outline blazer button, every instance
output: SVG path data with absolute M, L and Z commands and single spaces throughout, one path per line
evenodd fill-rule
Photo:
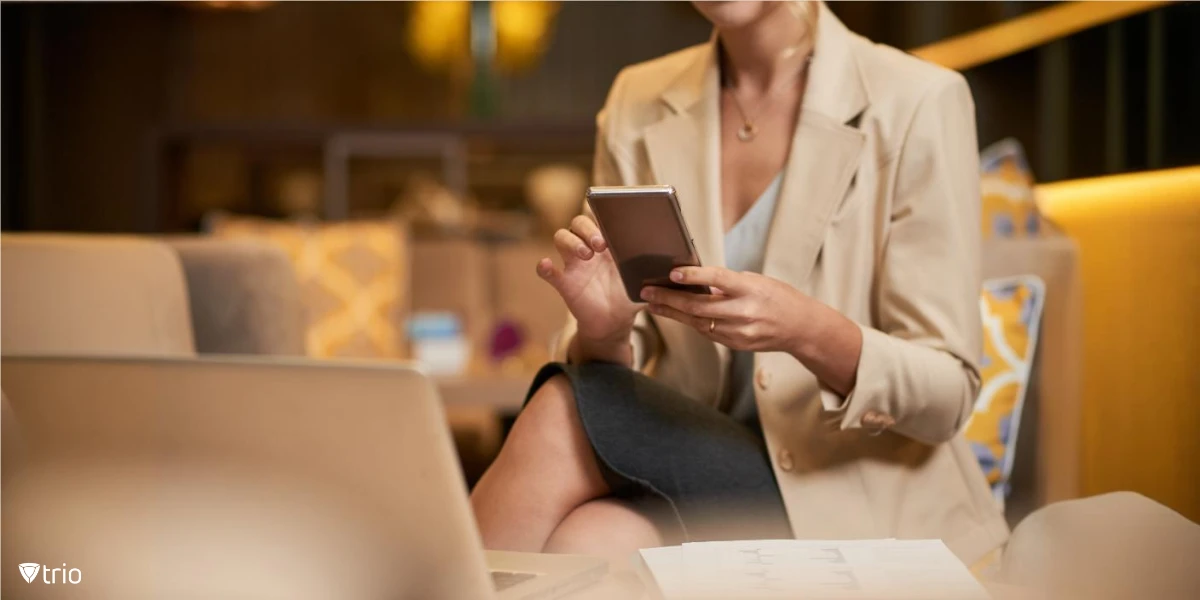
M 793 459 L 790 451 L 784 449 L 779 452 L 778 459 L 778 465 L 780 469 L 786 472 L 791 472 L 794 467 Z
M 771 379 L 771 373 L 765 368 L 760 367 L 757 372 L 756 377 L 756 383 L 761 391 L 766 391 L 769 387 Z
M 888 428 L 895 424 L 895 419 L 884 413 L 874 410 L 868 410 L 863 415 L 861 420 L 863 425 L 871 435 L 878 435 Z

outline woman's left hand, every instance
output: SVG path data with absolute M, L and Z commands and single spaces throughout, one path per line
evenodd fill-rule
M 734 271 L 717 267 L 680 267 L 671 272 L 672 282 L 693 285 L 706 285 L 713 289 L 713 295 L 700 294 L 659 287 L 645 287 L 640 297 L 651 305 L 647 308 L 651 313 L 687 324 L 713 340 L 732 349 L 761 352 L 782 351 L 794 353 L 806 337 L 805 332 L 824 306 L 782 281 L 755 273 Z

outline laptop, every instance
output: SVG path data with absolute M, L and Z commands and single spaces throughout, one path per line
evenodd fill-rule
M 270 358 L 4 358 L 0 370 L 0 383 L 20 433 L 22 465 L 15 474 L 7 473 L 3 501 L 3 597 L 242 598 L 408 598 L 431 600 L 554 598 L 588 586 L 605 576 L 607 563 L 599 558 L 484 551 L 469 507 L 466 488 L 435 386 L 419 370 L 395 364 Z

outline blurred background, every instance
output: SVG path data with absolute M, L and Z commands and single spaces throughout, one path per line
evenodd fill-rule
M 4 3 L 3 12 L 4 227 L 8 230 L 136 231 L 193 231 L 205 213 L 216 209 L 267 215 L 313 212 L 335 217 L 377 214 L 394 206 L 419 176 L 430 177 L 490 209 L 528 213 L 528 175 L 546 164 L 589 169 L 594 118 L 618 69 L 705 40 L 710 32 L 706 22 L 685 2 L 499 2 L 270 2 Z M 1014 136 L 1023 143 L 1040 182 L 1197 163 L 1200 95 L 1200 42 L 1195 34 L 1200 6 L 1184 3 L 1144 11 L 964 70 L 976 96 L 981 145 Z M 877 41 L 909 50 L 1045 8 L 1053 2 L 832 2 L 831 7 L 851 29 Z M 371 152 L 351 139 L 365 132 L 393 151 Z M 336 194 L 323 198 L 330 165 L 339 170 Z
M 590 175 L 596 113 L 621 67 L 705 41 L 711 29 L 687 2 L 208 2 L 5 2 L 2 11 L 4 303 L 5 355 L 21 352 L 21 324 L 34 323 L 57 279 L 37 257 L 43 245 L 61 244 L 95 259 L 97 236 L 42 238 L 27 233 L 133 234 L 177 253 L 185 284 L 186 352 L 420 359 L 438 378 L 469 480 L 487 466 L 565 315 L 557 299 L 533 274 L 551 233 L 579 209 Z M 1113 490 L 1133 489 L 1200 520 L 1200 368 L 1200 321 L 1195 301 L 1200 287 L 1200 4 L 1185 2 L 830 2 L 849 29 L 963 72 L 974 92 L 984 175 L 985 274 L 1037 277 L 1046 284 L 1041 329 L 1026 329 L 1029 373 L 1008 402 L 1002 438 L 978 441 L 978 452 L 1014 522 L 1035 505 Z M 111 263 L 82 263 L 91 273 Z M 29 329 L 39 345 L 47 334 Z

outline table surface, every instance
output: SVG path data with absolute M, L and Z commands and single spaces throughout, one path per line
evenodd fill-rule
M 656 600 L 660 597 L 652 583 L 642 579 L 643 575 L 633 568 L 632 564 L 610 563 L 609 573 L 598 583 L 568 595 L 567 600 Z M 1020 600 L 1043 599 L 1044 596 L 1035 594 L 1035 589 L 1016 585 L 991 581 L 985 578 L 978 578 L 988 594 L 995 600 Z
M 568 595 L 567 600 L 647 600 L 658 597 L 656 591 L 648 586 L 649 584 L 641 578 L 638 571 L 633 568 L 633 555 L 629 562 L 615 561 L 609 560 L 609 571 L 600 582 Z
M 446 406 L 490 406 L 500 412 L 514 414 L 521 408 L 533 377 L 533 373 L 525 374 L 483 373 L 459 376 L 437 376 L 433 378 Z

